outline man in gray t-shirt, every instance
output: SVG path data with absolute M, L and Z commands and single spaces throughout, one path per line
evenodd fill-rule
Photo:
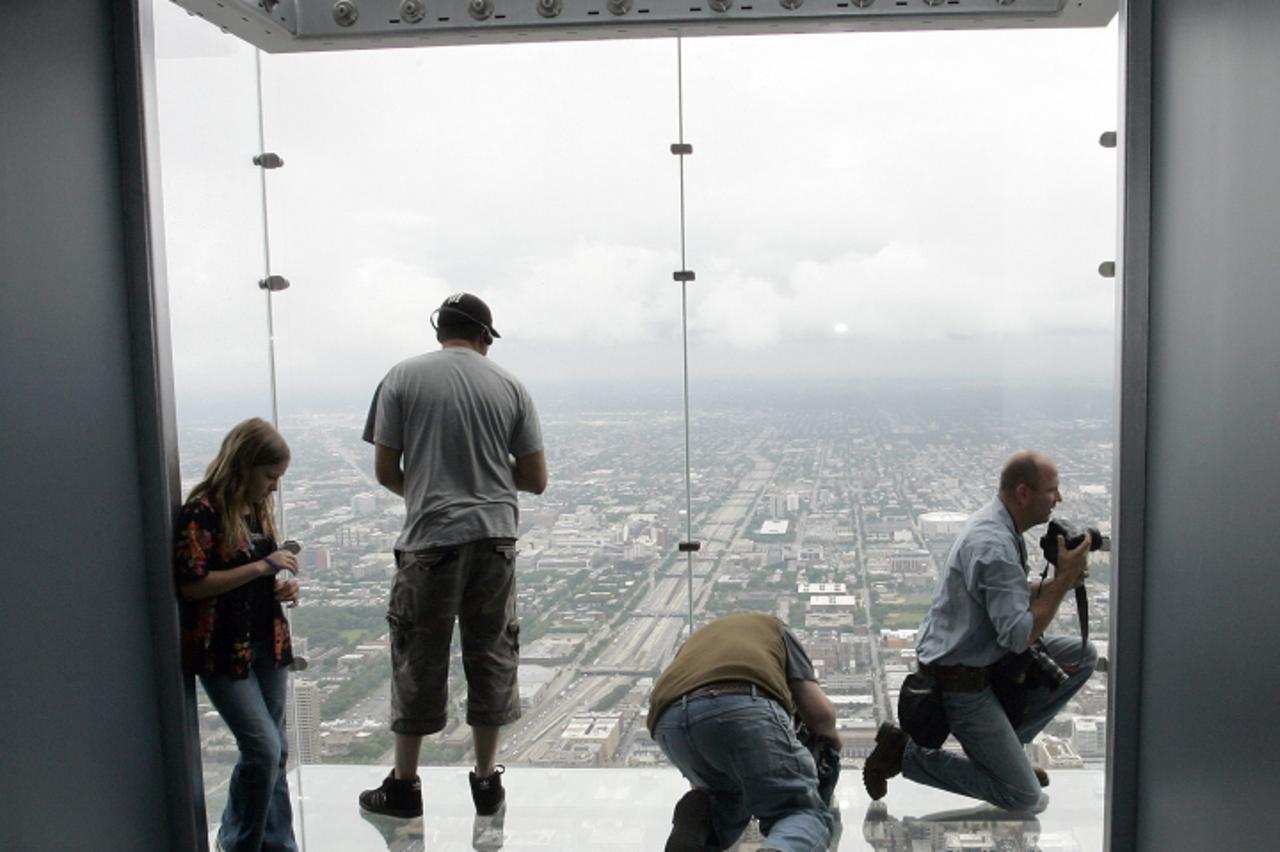
M 375 445 L 375 473 L 380 484 L 405 498 L 406 520 L 395 547 L 397 570 L 388 606 L 392 663 L 392 729 L 395 734 L 395 767 L 380 787 L 361 793 L 359 802 L 366 811 L 400 817 L 421 815 L 421 793 L 417 770 L 422 737 L 443 730 L 447 721 L 448 664 L 455 618 L 459 623 L 468 688 L 467 721 L 472 728 L 476 759 L 470 785 L 478 814 L 495 814 L 505 797 L 496 760 L 499 729 L 520 716 L 516 671 L 518 663 L 518 622 L 515 615 L 514 558 L 518 524 L 517 490 L 541 494 L 548 480 L 539 422 L 531 397 L 517 379 L 485 357 L 497 335 L 488 306 L 476 296 L 463 293 L 445 299 L 434 322 L 442 350 L 410 358 L 394 366 L 378 386 L 363 438 Z

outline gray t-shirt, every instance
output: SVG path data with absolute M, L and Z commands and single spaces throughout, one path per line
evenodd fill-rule
M 391 369 L 376 390 L 364 436 L 366 441 L 403 451 L 406 520 L 395 549 L 409 551 L 469 542 L 484 538 L 516 537 L 518 516 L 517 494 L 510 461 L 542 450 L 540 425 L 533 402 L 521 382 L 478 352 L 463 348 L 449 348 L 407 359 Z
M 783 626 L 782 633 L 787 654 L 785 678 L 789 681 L 817 681 L 818 679 L 809 656 L 791 629 Z

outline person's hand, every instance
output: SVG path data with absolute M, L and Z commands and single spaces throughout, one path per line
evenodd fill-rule
M 831 745 L 836 751 L 841 751 L 843 747 L 843 740 L 838 732 L 834 732 L 830 735 L 825 735 L 820 737 L 821 740 Z
M 1058 552 L 1060 556 L 1057 574 L 1068 584 L 1068 588 L 1075 588 L 1081 586 L 1088 575 L 1088 554 L 1091 544 L 1090 537 L 1086 534 L 1078 545 L 1067 551 L 1063 535 L 1057 536 Z
M 290 608 L 297 607 L 300 588 L 299 581 L 291 577 L 277 579 L 274 589 L 275 593 L 275 599 L 282 603 L 286 603 Z
M 274 574 L 282 570 L 286 570 L 297 576 L 299 569 L 299 564 L 296 556 L 288 550 L 281 549 L 274 552 L 263 561 L 266 566 L 264 570 L 264 576 Z

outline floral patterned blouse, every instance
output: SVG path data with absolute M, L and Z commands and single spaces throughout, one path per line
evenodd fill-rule
M 222 594 L 182 604 L 182 646 L 184 666 L 193 674 L 202 676 L 229 675 L 234 678 L 247 677 L 252 659 L 253 642 L 268 641 L 273 649 L 276 668 L 288 665 L 293 659 L 288 625 L 280 603 L 275 598 L 273 577 L 266 575 Z M 222 516 L 206 498 L 197 498 L 184 505 L 180 511 L 177 526 L 175 553 L 175 574 L 179 584 L 200 580 L 212 571 L 231 569 L 268 556 L 277 548 L 270 535 L 246 536 L 229 559 L 221 554 Z

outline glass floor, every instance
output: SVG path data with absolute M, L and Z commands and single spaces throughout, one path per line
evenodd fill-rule
M 295 801 L 295 823 L 304 852 L 377 852 L 537 850 L 584 852 L 662 850 L 669 830 L 672 806 L 688 787 L 675 769 L 577 769 L 509 768 L 504 777 L 508 800 L 505 813 L 488 819 L 474 816 L 465 767 L 436 767 L 423 769 L 424 817 L 413 821 L 365 817 L 356 805 L 358 791 L 379 784 L 388 767 L 315 765 L 303 767 L 300 790 L 297 770 L 289 774 Z M 836 850 L 953 851 L 968 850 L 1101 852 L 1103 845 L 1104 777 L 1101 769 L 1052 769 L 1049 808 L 1035 819 L 1008 815 L 966 799 L 894 778 L 885 801 L 872 805 L 862 789 L 859 769 L 846 767 L 837 790 L 843 825 Z M 734 849 L 742 852 L 757 849 L 761 841 L 753 826 Z

